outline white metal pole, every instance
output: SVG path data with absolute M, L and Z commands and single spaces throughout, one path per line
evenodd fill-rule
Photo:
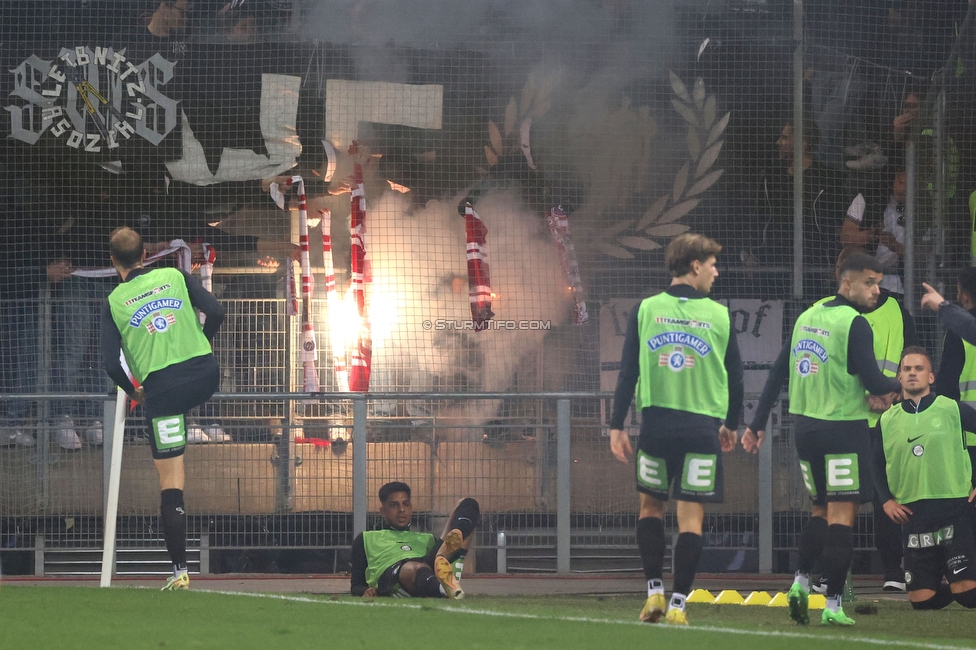
M 110 466 L 108 491 L 104 516 L 104 527 L 103 550 L 101 570 L 100 587 L 110 587 L 115 563 L 116 537 L 116 529 L 120 483 L 124 427 L 125 421 L 126 393 L 119 387 L 117 397 L 114 424 L 111 441 L 112 447 Z

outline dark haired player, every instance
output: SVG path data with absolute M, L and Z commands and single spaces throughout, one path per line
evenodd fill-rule
M 793 584 L 787 595 L 791 618 L 799 624 L 809 623 L 808 603 L 811 568 L 822 555 L 827 584 L 827 604 L 821 616 L 821 624 L 853 625 L 855 621 L 845 614 L 841 605 L 843 588 L 853 553 L 853 524 L 860 504 L 872 498 L 870 431 L 868 425 L 869 404 L 864 391 L 880 397 L 901 390 L 898 381 L 883 375 L 875 360 L 873 334 L 868 321 L 859 313 L 876 307 L 883 272 L 879 262 L 867 254 L 852 254 L 838 268 L 839 289 L 834 299 L 811 306 L 796 320 L 791 341 L 782 350 L 770 372 L 752 423 L 742 436 L 743 449 L 755 453 L 764 440 L 766 421 L 784 382 L 789 379 L 790 412 L 795 416 L 796 449 L 804 482 L 812 500 L 811 515 L 800 536 L 798 566 Z
M 382 529 L 360 533 L 353 542 L 351 562 L 352 566 L 350 591 L 353 596 L 446 597 L 457 600 L 464 596 L 459 580 L 465 557 L 480 519 L 480 510 L 477 500 L 470 498 L 462 499 L 452 513 L 440 539 L 431 533 L 410 531 L 413 510 L 410 487 L 404 482 L 391 482 L 382 486 L 379 492 L 380 512 L 385 522 Z

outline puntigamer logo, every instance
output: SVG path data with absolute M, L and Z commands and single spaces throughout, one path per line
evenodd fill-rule
M 144 319 L 150 315 L 163 309 L 181 310 L 183 304 L 182 300 L 174 298 L 165 298 L 157 300 L 153 300 L 140 307 L 133 315 L 128 324 L 133 327 L 139 327 Z M 162 330 L 166 328 L 165 325 L 161 327 L 156 328 Z M 168 322 L 171 323 L 176 321 L 174 319 Z
M 795 364 L 796 371 L 802 378 L 813 374 L 817 374 L 819 370 L 818 358 L 821 363 L 826 363 L 828 359 L 827 353 L 824 347 L 815 341 L 808 339 L 801 339 L 792 350 L 794 356 L 798 358 Z
M 177 101 L 164 95 L 159 89 L 172 79 L 176 63 L 168 61 L 158 53 L 139 63 L 129 60 L 124 49 L 118 52 L 110 47 L 75 46 L 61 49 L 56 58 L 47 60 L 32 54 L 11 72 L 14 76 L 14 87 L 10 94 L 24 101 L 6 106 L 11 118 L 11 137 L 32 145 L 47 131 L 71 148 L 91 152 L 114 149 L 135 134 L 157 146 L 177 125 Z
M 663 346 L 668 345 L 677 345 L 686 346 L 692 348 L 699 356 L 704 357 L 710 353 L 712 349 L 708 343 L 698 337 L 686 332 L 669 331 L 657 335 L 648 340 L 647 344 L 652 351 L 656 351 Z

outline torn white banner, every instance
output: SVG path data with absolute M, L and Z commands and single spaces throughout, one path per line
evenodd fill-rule
M 216 174 L 210 173 L 202 144 L 195 137 L 185 114 L 181 112 L 183 156 L 180 160 L 165 163 L 173 179 L 202 186 L 229 181 L 240 181 L 270 178 L 281 174 L 295 166 L 302 149 L 296 127 L 301 77 L 275 74 L 262 74 L 262 85 L 260 105 L 260 125 L 268 156 L 244 149 L 224 148 Z

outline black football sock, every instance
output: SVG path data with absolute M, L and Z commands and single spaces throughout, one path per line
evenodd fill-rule
M 828 525 L 826 533 L 823 552 L 824 572 L 827 578 L 827 596 L 841 596 L 850 566 L 853 552 L 853 535 L 851 527 L 838 524 Z
M 455 529 L 460 529 L 462 536 L 465 540 L 474 532 L 480 520 L 480 508 L 477 500 L 470 498 L 464 498 L 453 511 L 448 530 Z
M 649 583 L 653 580 L 660 582 L 663 576 L 663 558 L 666 544 L 663 520 L 655 517 L 646 517 L 638 520 L 636 528 L 636 536 L 645 576 Z
M 923 601 L 911 602 L 912 608 L 916 610 L 936 610 L 941 609 L 953 602 L 954 596 L 947 585 L 940 585 L 933 597 Z
M 976 608 L 976 588 L 965 591 L 953 595 L 956 602 L 965 607 L 971 609 Z
M 679 534 L 674 551 L 674 584 L 673 593 L 687 596 L 690 592 L 702 552 L 703 540 L 701 535 L 686 532 Z
M 438 597 L 443 595 L 440 588 L 440 584 L 433 571 L 429 566 L 425 565 L 416 570 L 414 581 L 414 591 L 413 595 L 420 597 Z
M 183 495 L 183 491 L 179 489 L 164 489 L 161 494 L 161 517 L 163 534 L 167 549 L 176 571 L 185 570 L 187 566 L 186 561 L 186 518 Z
M 826 519 L 819 517 L 811 517 L 807 522 L 800 535 L 798 553 L 798 572 L 807 575 L 811 572 L 815 564 L 820 558 L 824 549 L 827 526 Z

